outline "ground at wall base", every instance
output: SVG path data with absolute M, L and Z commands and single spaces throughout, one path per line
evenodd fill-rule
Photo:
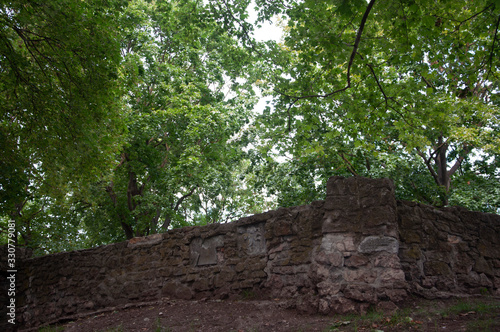
M 335 315 L 331 316 L 298 314 L 295 310 L 285 308 L 286 304 L 278 299 L 269 301 L 252 300 L 232 301 L 195 301 L 164 299 L 160 302 L 139 307 L 110 311 L 93 315 L 70 322 L 62 322 L 57 325 L 46 326 L 36 331 L 45 332 L 65 331 L 72 332 L 80 332 L 101 331 L 105 332 L 132 331 L 202 331 L 206 332 L 225 331 L 359 331 L 451 331 L 455 332 L 466 331 L 500 331 L 500 298 L 486 297 L 479 297 L 456 299 L 428 300 L 413 297 L 400 304 L 400 309 L 392 313 L 370 312 L 363 316 L 355 315 Z

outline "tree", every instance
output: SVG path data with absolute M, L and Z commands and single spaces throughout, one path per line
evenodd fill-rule
M 106 11 L 93 16 L 102 19 L 102 38 L 110 38 L 100 49 L 90 47 L 98 67 L 114 59 L 118 49 L 119 67 L 111 76 L 118 79 L 109 86 L 88 84 L 87 88 L 108 95 L 120 107 L 119 119 L 126 128 L 126 135 L 119 141 L 100 142 L 103 136 L 96 136 L 96 142 L 89 141 L 89 146 L 106 153 L 109 163 L 104 165 L 89 157 L 89 169 L 102 168 L 103 172 L 91 172 L 79 181 L 65 176 L 60 170 L 83 171 L 68 163 L 57 162 L 40 164 L 35 154 L 27 154 L 31 159 L 26 163 L 36 175 L 27 180 L 29 200 L 23 201 L 24 213 L 17 218 L 22 244 L 37 248 L 40 254 L 62 249 L 60 242 L 66 250 L 118 241 L 127 238 L 145 235 L 188 224 L 225 221 L 256 209 L 265 202 L 242 183 L 247 175 L 234 165 L 245 165 L 246 156 L 241 147 L 249 142 L 242 127 L 249 121 L 252 106 L 255 99 L 250 77 L 253 69 L 253 54 L 260 46 L 250 40 L 251 26 L 244 22 L 248 1 L 239 1 L 237 7 L 217 2 L 182 1 L 156 2 L 133 0 L 120 3 L 115 12 Z M 65 19 L 72 20 L 84 9 L 90 12 L 98 7 L 69 1 L 51 6 L 47 10 L 52 16 L 65 15 L 59 10 L 66 5 L 78 12 Z M 69 142 L 46 142 L 58 150 L 69 149 L 77 143 Z M 67 76 L 80 71 L 76 61 L 67 64 Z M 87 160 L 79 149 L 67 157 L 77 161 Z M 117 114 L 111 113 L 101 119 L 110 125 Z M 69 40 L 81 38 L 78 33 L 65 30 Z M 102 135 L 115 135 L 111 127 L 102 129 Z M 90 105 L 89 100 L 82 97 L 81 104 Z M 65 128 L 59 117 L 53 122 Z M 65 102 L 67 96 L 54 94 L 54 98 L 59 97 Z M 26 21 L 34 12 L 26 12 Z M 82 84 L 90 77 L 82 77 Z M 87 97 L 96 97 L 85 91 Z M 39 96 L 42 102 L 51 102 Z
M 490 183 L 493 192 L 498 191 L 499 174 L 498 163 L 500 148 L 499 76 L 500 42 L 499 38 L 500 4 L 492 1 L 369 1 L 305 1 L 301 2 L 282 2 L 283 6 L 263 6 L 263 18 L 268 14 L 284 13 L 289 17 L 284 45 L 273 51 L 276 56 L 274 71 L 268 77 L 269 88 L 276 97 L 275 108 L 261 117 L 266 136 L 280 143 L 279 147 L 296 161 L 313 158 L 322 163 L 332 163 L 317 181 L 336 173 L 346 171 L 354 175 L 394 175 L 400 196 L 445 206 L 451 201 L 457 204 L 469 204 L 454 195 L 462 177 Z M 494 211 L 498 208 L 498 199 L 480 203 L 483 210 Z M 406 165 L 395 173 L 391 165 Z M 461 197 L 468 189 L 460 184 Z M 335 169 L 342 164 L 342 170 Z
M 222 13 L 216 12 L 196 1 L 174 1 L 157 3 L 137 0 L 129 3 L 122 16 L 123 26 L 130 27 L 122 41 L 123 70 L 122 78 L 128 88 L 125 102 L 128 106 L 126 117 L 129 139 L 122 149 L 110 178 L 94 185 L 89 200 L 84 197 L 75 198 L 88 207 L 84 215 L 86 229 L 97 237 L 102 232 L 117 239 L 152 234 L 172 227 L 186 225 L 193 216 L 205 222 L 214 222 L 242 212 L 240 207 L 233 199 L 226 197 L 235 182 L 232 178 L 234 165 L 240 164 L 243 158 L 241 129 L 248 121 L 255 97 L 251 85 L 245 80 L 251 69 L 252 60 L 247 48 L 239 45 L 237 39 L 217 20 Z
M 25 211 L 41 204 L 32 204 L 35 197 L 64 195 L 68 190 L 88 181 L 98 179 L 112 164 L 124 130 L 120 115 L 122 108 L 117 77 L 120 58 L 116 21 L 112 19 L 121 5 L 117 2 L 59 0 L 55 1 L 14 1 L 0 3 L 0 213 L 14 219 L 18 224 L 33 212 Z

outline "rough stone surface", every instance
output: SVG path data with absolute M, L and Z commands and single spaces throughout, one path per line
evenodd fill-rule
M 309 205 L 275 210 L 241 219 L 231 223 L 184 228 L 96 248 L 32 258 L 20 250 L 16 255 L 18 273 L 16 302 L 18 327 L 30 328 L 63 318 L 136 302 L 152 301 L 167 297 L 187 300 L 216 299 L 239 299 L 249 294 L 268 299 L 286 299 L 290 306 L 306 312 L 337 313 L 357 312 L 364 313 L 372 305 L 389 312 L 397 308 L 396 304 L 412 293 L 429 298 L 446 297 L 459 293 L 483 293 L 500 294 L 500 216 L 472 212 L 458 208 L 441 209 L 409 202 L 396 202 L 392 181 L 385 179 L 346 178 L 334 177 L 327 182 L 327 200 L 314 202 Z M 1 260 L 0 271 L 6 271 L 5 260 Z M 1 246 L 0 252 L 5 258 L 7 248 Z
M 419 294 L 427 298 L 449 297 L 453 294 L 479 294 L 484 293 L 499 294 L 498 284 L 495 285 L 494 280 L 500 278 L 500 269 L 496 264 L 500 259 L 500 216 L 470 211 L 458 207 L 438 208 L 412 202 L 398 202 L 397 212 L 400 238 L 399 243 L 400 247 L 399 255 L 406 280 L 412 293 Z
M 380 251 L 384 251 L 395 254 L 399 253 L 399 243 L 397 239 L 392 237 L 382 236 L 368 236 L 361 242 L 357 250 L 362 253 L 371 253 Z

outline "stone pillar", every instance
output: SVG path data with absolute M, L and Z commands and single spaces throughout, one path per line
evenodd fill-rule
M 316 273 L 317 285 L 319 296 L 319 311 L 326 313 L 334 312 L 341 313 L 366 311 L 370 305 L 377 305 L 384 308 L 395 308 L 394 302 L 402 301 L 406 295 L 406 284 L 404 274 L 398 257 L 399 243 L 396 203 L 393 184 L 389 179 L 372 179 L 357 177 L 346 178 L 340 177 L 331 177 L 327 184 L 327 195 L 325 203 L 325 213 L 322 224 L 322 242 L 315 252 L 313 268 Z

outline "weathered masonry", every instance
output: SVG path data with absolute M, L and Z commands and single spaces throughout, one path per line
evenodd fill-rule
M 326 200 L 299 207 L 284 208 L 244 218 L 231 223 L 177 229 L 164 233 L 91 249 L 23 259 L 18 274 L 17 320 L 26 328 L 88 312 L 93 312 L 110 307 L 119 307 L 128 303 L 152 301 L 165 297 L 188 299 L 214 298 L 233 299 L 251 291 L 256 296 L 286 299 L 291 307 L 310 312 L 331 313 L 362 312 L 372 305 L 389 309 L 412 293 L 427 297 L 447 297 L 456 294 L 489 292 L 500 296 L 500 216 L 469 211 L 459 208 L 435 208 L 415 203 L 395 201 L 393 183 L 387 179 L 346 178 L 334 177 L 328 181 Z

